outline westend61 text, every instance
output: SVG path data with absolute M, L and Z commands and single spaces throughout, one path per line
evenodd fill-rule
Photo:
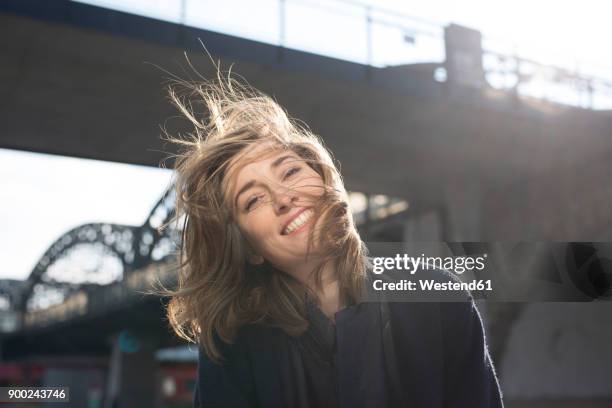
M 453 281 L 443 282 L 438 282 L 434 280 L 418 280 L 418 287 L 416 282 L 409 280 L 403 279 L 396 282 L 384 282 L 381 280 L 374 280 L 373 285 L 374 289 L 378 291 L 384 291 L 388 290 L 395 291 L 412 291 L 419 290 L 454 291 L 484 291 L 482 290 L 491 291 L 492 289 L 492 285 L 491 280 L 474 280 L 470 282 L 457 282 Z

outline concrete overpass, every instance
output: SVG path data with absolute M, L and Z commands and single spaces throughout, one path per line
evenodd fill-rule
M 603 214 L 612 190 L 606 179 L 612 169 L 611 115 L 534 100 L 517 99 L 514 95 L 487 88 L 477 91 L 432 80 L 436 63 L 379 69 L 67 1 L 47 2 L 29 0 L 4 2 L 0 16 L 0 51 L 5 62 L 0 67 L 3 129 L 0 133 L 1 147 L 157 166 L 169 148 L 160 142 L 160 123 L 178 131 L 185 126 L 165 98 L 163 87 L 164 73 L 145 62 L 155 63 L 180 75 L 179 62 L 184 65 L 183 50 L 188 49 L 197 68 L 206 76 L 212 76 L 212 68 L 195 38 L 200 36 L 211 52 L 248 79 L 255 86 L 274 96 L 292 115 L 308 123 L 323 138 L 341 164 L 348 189 L 408 198 L 413 208 L 445 212 L 447 238 L 468 240 L 515 239 L 600 239 L 611 236 L 602 227 L 600 218 L 591 222 L 583 212 Z

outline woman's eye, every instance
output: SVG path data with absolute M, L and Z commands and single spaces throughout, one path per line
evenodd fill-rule
M 251 207 L 252 205 L 256 203 L 259 198 L 259 196 L 255 196 L 247 202 L 247 204 L 245 208 L 248 211 Z
M 293 175 L 299 172 L 302 169 L 299 167 L 293 167 L 288 170 L 283 177 L 283 181 L 284 180 Z M 255 196 L 253 197 L 247 201 L 245 208 L 246 211 L 249 211 L 254 204 L 256 204 L 260 197 L 261 196 Z
M 284 179 L 285 179 L 298 172 L 302 169 L 298 167 L 294 167 L 290 169 L 285 173 Z

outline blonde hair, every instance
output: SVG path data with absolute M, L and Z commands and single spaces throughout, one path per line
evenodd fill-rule
M 175 164 L 176 209 L 172 222 L 184 217 L 182 235 L 178 257 L 178 284 L 175 290 L 165 290 L 164 294 L 171 297 L 167 307 L 167 318 L 175 333 L 186 340 L 198 343 L 212 360 L 218 361 L 222 358 L 215 339 L 231 344 L 242 325 L 259 324 L 279 328 L 293 337 L 304 332 L 308 325 L 305 308 L 305 295 L 311 293 L 308 287 L 288 274 L 278 270 L 267 262 L 257 266 L 246 263 L 252 251 L 234 219 L 234 208 L 223 193 L 224 179 L 230 175 L 229 162 L 249 146 L 268 142 L 276 149 L 292 150 L 323 178 L 324 186 L 323 195 L 313 197 L 315 224 L 320 218 L 320 236 L 325 260 L 333 263 L 342 299 L 358 301 L 362 294 L 367 250 L 356 229 L 348 205 L 348 196 L 331 154 L 320 139 L 305 126 L 290 118 L 279 104 L 263 93 L 234 78 L 230 70 L 224 78 L 216 65 L 217 76 L 215 80 L 190 80 L 174 79 L 167 88 L 170 100 L 191 123 L 194 130 L 185 137 L 168 136 L 167 140 L 179 146 Z M 315 280 L 320 287 L 323 262 L 315 272 Z M 308 248 L 312 247 L 315 229 L 309 231 Z

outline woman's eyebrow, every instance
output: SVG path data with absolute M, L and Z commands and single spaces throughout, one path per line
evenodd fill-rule
M 237 205 L 239 197 L 242 194 L 248 190 L 254 187 L 257 183 L 255 180 L 251 180 L 245 184 L 239 191 L 236 196 L 235 200 L 234 205 Z M 295 158 L 291 155 L 286 155 L 276 159 L 275 161 L 271 163 L 270 168 L 274 169 L 278 167 L 282 164 L 282 162 L 288 159 Z
M 278 167 L 284 160 L 289 159 L 294 157 L 290 155 L 286 155 L 276 159 L 272 164 L 271 162 L 271 168 L 274 169 Z
M 240 195 L 255 186 L 256 182 L 255 180 L 251 180 L 244 185 L 237 194 L 235 200 L 234 205 L 237 206 Z

